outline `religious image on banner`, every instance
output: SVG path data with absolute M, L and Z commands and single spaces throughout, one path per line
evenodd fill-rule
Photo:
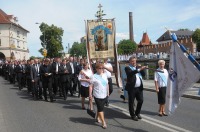
M 114 58 L 114 29 L 113 25 L 114 21 L 113 19 L 107 19 L 109 20 L 101 21 L 88 20 L 87 23 L 88 30 L 87 35 L 88 40 L 89 54 L 91 59 L 100 58 Z

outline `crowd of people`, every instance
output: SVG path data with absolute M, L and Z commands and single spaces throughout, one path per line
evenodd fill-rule
M 89 97 L 89 105 L 91 110 L 93 110 L 93 98 L 95 102 L 97 107 L 97 112 L 96 121 L 103 124 L 102 125 L 103 128 L 108 128 L 105 122 L 104 117 L 103 111 L 104 107 L 109 105 L 109 96 L 113 91 L 111 75 L 113 71 L 112 64 L 108 63 L 108 59 L 98 60 L 94 63 L 91 64 L 91 68 L 89 68 L 89 63 L 84 59 L 80 59 L 73 57 L 66 58 L 62 59 L 58 57 L 54 58 L 55 59 L 50 59 L 46 58 L 42 60 L 38 59 L 32 59 L 25 61 L 7 61 L 1 62 L 0 67 L 0 75 L 1 75 L 12 84 L 18 83 L 17 84 L 20 92 L 23 89 L 27 90 L 27 94 L 29 94 L 35 101 L 39 100 L 43 100 L 47 102 L 54 102 L 58 96 L 63 98 L 63 100 L 67 100 L 68 96 L 75 96 L 75 94 L 81 97 L 81 108 L 85 110 L 85 98 Z
M 79 59 L 72 57 L 67 58 L 63 59 L 56 57 L 58 58 L 50 59 L 47 58 L 42 60 L 36 59 L 32 59 L 25 61 L 6 61 L 0 64 L 0 75 L 4 76 L 5 80 L 9 80 L 11 84 L 15 84 L 17 80 L 18 87 L 20 91 L 24 88 L 27 88 L 27 93 L 32 96 L 34 100 L 43 100 L 52 102 L 56 101 L 56 97 L 59 96 L 66 100 L 69 95 L 74 96 L 76 93 L 81 99 L 81 109 L 85 110 L 85 98 L 89 97 L 88 106 L 90 110 L 94 110 L 93 101 L 94 100 L 97 108 L 96 121 L 99 123 L 101 123 L 103 128 L 107 128 L 104 116 L 104 106 L 109 106 L 109 97 L 113 90 L 111 74 L 113 71 L 113 67 L 108 61 L 108 59 L 100 60 L 97 59 L 95 63 L 92 63 L 90 68 L 89 63 L 84 59 Z M 145 74 L 144 69 L 148 68 L 148 67 L 137 64 L 137 59 L 133 55 L 129 59 L 129 64 L 124 68 L 127 78 L 125 89 L 128 93 L 128 101 L 129 111 L 130 115 L 133 120 L 137 121 L 142 118 L 140 114 L 143 102 L 143 83 L 142 78 Z M 159 109 L 159 116 L 168 116 L 165 112 L 165 104 L 167 81 L 168 77 L 168 73 L 166 69 L 164 69 L 165 64 L 165 60 L 159 60 L 158 62 L 159 68 L 155 71 L 162 71 L 160 72 L 155 72 L 154 77 L 156 92 L 157 90 Z M 137 105 L 134 107 L 135 99 L 137 100 Z

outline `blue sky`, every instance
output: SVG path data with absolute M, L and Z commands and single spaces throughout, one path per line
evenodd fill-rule
M 21 25 L 26 29 L 30 31 L 28 35 L 28 46 L 30 50 L 30 55 L 37 56 L 41 56 L 38 51 L 41 47 L 39 37 L 41 33 L 39 29 L 39 25 L 34 24 L 37 22 L 39 23 L 44 22 L 50 25 L 53 24 L 60 27 L 64 30 L 63 41 L 63 46 L 66 47 L 68 43 L 79 42 L 81 37 L 85 35 L 85 25 L 84 20 L 95 19 L 94 15 L 98 9 L 97 7 L 100 3 L 104 6 L 102 8 L 107 15 L 103 18 L 115 18 L 116 22 L 116 40 L 117 44 L 121 39 L 129 39 L 129 12 L 133 12 L 133 20 L 134 38 L 137 43 L 139 43 L 142 37 L 143 32 L 147 32 L 152 42 L 156 43 L 157 38 L 161 36 L 166 30 L 165 27 L 169 28 L 167 29 L 177 30 L 181 28 L 187 28 L 193 30 L 200 27 L 200 0 L 157 0 L 0 0 L 0 8 L 9 15 L 13 15 L 18 17 L 19 23 Z

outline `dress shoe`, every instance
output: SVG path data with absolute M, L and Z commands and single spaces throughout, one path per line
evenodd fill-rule
M 138 121 L 138 117 L 137 116 L 133 116 L 131 117 L 134 121 Z
M 164 112 L 161 114 L 164 116 L 169 116 Z
M 162 114 L 160 113 L 159 112 L 158 116 L 162 117 Z
M 142 119 L 141 115 L 139 114 L 137 115 L 136 115 L 138 119 Z
M 48 99 L 45 99 L 46 102 L 48 102 Z

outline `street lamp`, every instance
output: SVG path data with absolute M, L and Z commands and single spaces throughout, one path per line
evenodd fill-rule
M 44 32 L 44 36 L 43 40 L 44 41 L 43 44 L 44 42 L 43 46 L 45 50 L 46 49 L 45 38 L 45 29 Z M 37 22 L 36 22 L 35 24 L 42 24 Z

